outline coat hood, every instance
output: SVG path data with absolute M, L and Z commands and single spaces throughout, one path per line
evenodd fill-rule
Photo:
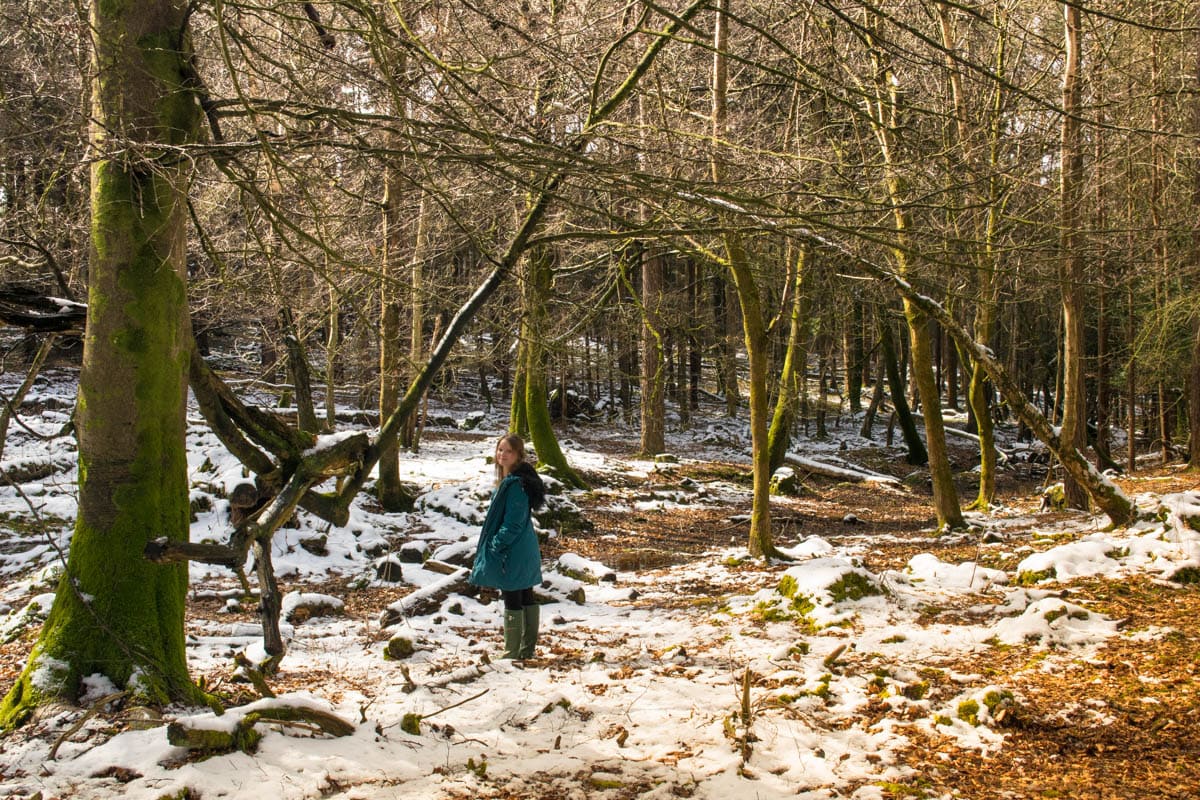
M 544 505 L 546 496 L 545 486 L 541 478 L 531 465 L 526 462 L 522 462 L 510 473 L 517 478 L 529 499 L 530 509 L 538 509 Z

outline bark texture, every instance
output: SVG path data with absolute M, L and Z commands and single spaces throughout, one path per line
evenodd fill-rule
M 200 110 L 187 84 L 186 3 L 169 0 L 93 3 L 94 68 L 92 145 L 98 156 L 91 173 L 92 220 L 88 315 L 77 414 L 79 449 L 79 511 L 67 565 L 54 604 L 24 671 L 0 708 L 0 724 L 8 728 L 25 720 L 37 703 L 77 697 L 81 677 L 100 672 L 145 703 L 198 698 L 186 672 L 183 622 L 187 575 L 185 564 L 154 565 L 141 556 L 151 539 L 187 540 L 189 515 L 185 447 L 185 392 L 191 341 L 187 315 L 185 199 L 189 169 L 172 148 L 194 138 Z

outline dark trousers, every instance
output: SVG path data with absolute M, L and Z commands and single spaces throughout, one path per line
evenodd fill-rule
M 536 605 L 532 587 L 523 590 L 507 591 L 501 592 L 506 611 L 517 611 L 529 606 Z

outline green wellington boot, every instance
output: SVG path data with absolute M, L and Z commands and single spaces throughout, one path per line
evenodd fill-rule
M 525 615 L 523 610 L 506 610 L 504 611 L 503 626 L 504 651 L 501 658 L 506 659 L 516 659 L 521 658 L 521 650 L 525 628 Z
M 520 655 L 521 659 L 532 658 L 535 654 L 535 648 L 538 638 L 540 619 L 540 604 L 523 607 L 523 633 L 521 641 Z

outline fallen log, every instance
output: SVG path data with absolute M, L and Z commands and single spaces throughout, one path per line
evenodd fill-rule
M 384 609 L 380 617 L 380 626 L 386 628 L 410 616 L 419 616 L 431 613 L 440 609 L 442 603 L 453 593 L 470 595 L 474 590 L 468 580 L 470 571 L 462 567 L 450 575 L 408 595 Z
M 828 464 L 794 454 L 789 453 L 784 456 L 784 463 L 812 473 L 844 481 L 859 482 L 900 483 L 894 477 L 855 467 L 841 467 Z
M 231 728 L 223 719 L 218 727 L 205 727 L 176 721 L 167 725 L 167 737 L 171 745 L 212 755 L 238 750 L 248 753 L 253 753 L 263 735 L 254 728 L 259 723 L 301 726 L 309 730 L 316 730 L 332 737 L 340 737 L 352 734 L 355 729 L 354 725 L 331 713 L 313 707 L 276 703 L 261 704 L 257 703 Z

